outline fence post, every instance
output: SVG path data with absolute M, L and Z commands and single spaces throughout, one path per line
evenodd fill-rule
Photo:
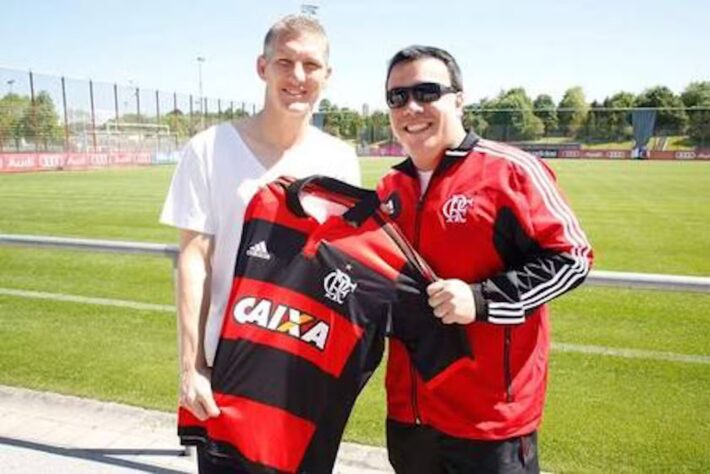
M 36 111 L 35 100 L 34 79 L 32 71 L 30 69 L 29 74 L 29 80 L 31 99 L 31 120 L 34 136 L 35 148 L 35 152 L 39 151 L 38 142 L 39 138 L 38 136 L 36 122 Z
M 140 91 L 139 87 L 135 88 L 136 108 L 137 118 L 137 122 L 140 123 L 142 122 L 141 118 L 140 103 Z
M 91 115 L 91 128 L 92 136 L 93 150 L 96 154 L 97 150 L 97 139 L 96 134 L 95 113 L 94 98 L 93 85 L 93 81 L 89 80 L 90 103 Z
M 203 109 L 202 125 L 202 129 L 203 131 L 206 127 L 206 120 L 209 113 L 208 108 L 208 99 L 203 97 L 202 99 L 204 104 Z
M 157 151 L 161 151 L 161 142 L 160 138 L 161 132 L 161 120 L 159 100 L 159 92 L 156 88 L 155 94 L 156 108 L 156 120 L 158 127 L 156 131 L 157 145 Z
M 193 101 L 193 97 L 191 93 L 189 96 L 189 107 L 190 125 L 190 129 L 189 133 L 192 134 L 194 129 L 194 114 Z
M 173 112 L 175 113 L 176 119 L 180 120 L 177 114 L 178 110 L 177 98 L 177 94 L 175 91 L 173 94 Z M 179 145 L 178 131 L 176 129 L 173 133 L 173 134 L 175 138 L 175 148 L 177 149 Z
M 69 134 L 68 115 L 66 95 L 66 91 L 65 80 L 64 76 L 61 77 L 62 98 L 64 117 L 64 131 L 65 131 L 64 149 L 65 153 L 69 153 Z
M 119 118 L 118 92 L 117 84 L 114 82 L 113 89 L 114 102 L 115 124 L 115 131 L 118 135 L 118 140 L 116 140 L 117 145 L 119 153 L 121 150 L 121 145 L 122 143 L 119 126 L 120 119 Z

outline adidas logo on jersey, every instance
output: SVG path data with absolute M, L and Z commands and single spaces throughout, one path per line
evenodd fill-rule
M 385 213 L 391 217 L 389 218 L 395 219 L 398 217 L 401 211 L 401 200 L 398 193 L 396 191 L 391 194 L 384 200 L 381 202 L 380 209 Z
M 294 308 L 280 304 L 275 304 L 267 299 L 258 299 L 254 297 L 244 297 L 234 305 L 233 316 L 236 322 L 242 324 L 252 324 L 273 332 L 288 335 L 323 350 L 327 342 L 330 329 L 329 325 L 325 322 Z
M 249 256 L 267 260 L 271 260 L 271 256 L 268 251 L 266 245 L 266 241 L 261 241 L 249 247 L 246 253 Z

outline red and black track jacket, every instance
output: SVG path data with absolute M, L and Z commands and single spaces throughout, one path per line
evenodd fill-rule
M 513 147 L 482 139 L 471 132 L 458 148 L 447 150 L 436 168 L 426 191 L 421 198 L 418 174 L 411 158 L 394 167 L 379 183 L 378 192 L 407 238 L 440 278 L 456 278 L 472 284 L 476 309 L 476 321 L 465 326 L 474 360 L 433 390 L 422 385 L 420 375 L 412 367 L 409 354 L 397 340 L 391 340 L 386 381 L 388 393 L 388 417 L 401 422 L 428 424 L 449 435 L 471 439 L 492 440 L 504 439 L 533 432 L 541 421 L 547 378 L 549 343 L 548 309 L 545 303 L 580 284 L 588 273 L 592 260 L 592 250 L 576 218 L 557 187 L 553 172 L 538 158 Z
M 234 278 L 212 374 L 212 388 L 222 415 L 202 423 L 184 409 L 179 409 L 178 432 L 184 444 L 202 444 L 209 455 L 253 472 L 296 472 L 331 473 L 343 430 L 356 397 L 382 358 L 385 333 L 394 333 L 404 342 L 424 380 L 433 387 L 470 360 L 464 331 L 438 323 L 427 308 L 425 288 L 435 277 L 379 207 L 376 194 L 329 178 L 315 177 L 297 181 L 282 178 L 259 191 L 247 207 Z M 320 223 L 304 212 L 300 198 L 305 192 L 345 206 L 348 211 Z M 396 317 L 391 305 L 401 308 Z

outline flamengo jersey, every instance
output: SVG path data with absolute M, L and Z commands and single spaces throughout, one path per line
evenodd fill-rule
M 382 358 L 385 334 L 390 333 L 399 338 L 408 350 L 423 379 L 434 386 L 459 367 L 471 363 L 461 329 L 441 324 L 428 307 L 425 287 L 435 278 L 424 262 L 416 255 L 380 208 L 376 194 L 329 178 L 314 177 L 299 181 L 283 178 L 260 190 L 248 206 L 235 271 L 235 275 L 212 374 L 212 388 L 222 415 L 202 423 L 184 409 L 179 411 L 178 432 L 184 444 L 202 444 L 209 455 L 254 472 L 331 472 L 344 427 L 356 397 Z M 305 213 L 301 204 L 302 195 L 312 195 L 349 209 L 341 216 L 332 215 L 322 223 Z

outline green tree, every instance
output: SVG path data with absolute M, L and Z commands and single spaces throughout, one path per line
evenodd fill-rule
M 486 133 L 488 128 L 488 124 L 483 116 L 483 113 L 477 105 L 468 105 L 464 107 L 463 116 L 463 122 L 465 130 L 473 131 L 479 135 L 484 136 Z
M 636 106 L 636 98 L 633 93 L 621 91 L 604 100 L 604 108 L 615 109 L 620 109 L 608 111 L 608 135 L 610 139 L 618 141 L 629 139 L 633 136 L 633 130 L 630 118 L 630 111 L 622 109 L 632 108 Z
M 320 101 L 318 109 L 319 112 L 326 112 L 326 113 L 330 111 L 332 107 L 332 105 L 329 99 L 325 98 Z
M 340 111 L 341 115 L 340 136 L 345 139 L 350 140 L 357 140 L 361 129 L 363 125 L 363 120 L 359 113 L 349 109 L 345 108 Z
M 339 137 L 341 136 L 340 132 L 341 126 L 343 122 L 343 114 L 336 105 L 331 105 L 328 109 L 321 111 L 325 114 L 324 123 L 324 130 L 328 133 L 334 136 Z
M 41 91 L 36 95 L 34 103 L 29 106 L 25 111 L 22 121 L 21 126 L 23 134 L 27 139 L 33 141 L 44 150 L 48 149 L 50 143 L 61 138 L 61 129 L 59 125 L 59 117 L 57 113 L 51 97 L 47 91 Z
M 390 131 L 389 114 L 379 111 L 375 111 L 365 120 L 366 136 L 367 134 L 366 140 L 370 143 L 378 143 L 386 140 L 391 142 L 392 136 Z
M 621 141 L 632 138 L 633 131 L 630 119 L 630 109 L 635 106 L 635 98 L 634 94 L 627 92 L 620 92 L 606 99 L 601 103 L 594 101 L 590 106 L 585 127 L 585 131 L 589 139 Z
M 485 103 L 484 110 L 490 110 L 484 116 L 486 121 L 492 126 L 488 129 L 488 136 L 494 139 L 503 140 L 534 140 L 544 135 L 544 125 L 541 119 L 534 114 L 532 102 L 523 88 L 514 88 L 507 91 L 502 91 L 496 99 Z
M 339 116 L 338 132 L 338 136 L 344 139 L 348 138 L 352 124 L 352 120 L 355 113 L 347 108 L 340 108 L 338 112 Z
M 686 108 L 697 107 L 710 101 L 710 81 L 697 81 L 689 84 L 681 95 L 681 99 Z
M 249 116 L 248 112 L 239 108 L 232 109 L 231 106 L 222 112 L 223 120 L 238 120 Z M 177 112 L 183 113 L 178 110 Z
M 545 135 L 548 136 L 556 132 L 559 126 L 559 122 L 556 109 L 556 106 L 551 96 L 544 94 L 540 94 L 533 103 L 534 114 L 543 121 Z
M 585 140 L 596 139 L 605 139 L 607 135 L 606 115 L 602 110 L 602 104 L 595 100 L 589 104 L 589 110 L 586 116 L 584 127 L 577 132 L 576 136 Z M 581 136 L 582 132 L 585 136 Z
M 682 94 L 681 98 L 685 106 L 689 118 L 688 133 L 691 138 L 700 146 L 708 146 L 710 143 L 710 81 L 691 82 Z
M 636 107 L 640 107 L 659 108 L 656 119 L 656 130 L 664 135 L 681 134 L 685 133 L 686 128 L 688 124 L 688 117 L 684 108 L 684 104 L 680 97 L 674 94 L 668 87 L 662 86 L 656 86 L 642 92 L 637 98 L 636 103 Z
M 571 137 L 575 137 L 582 131 L 585 124 L 589 107 L 588 107 L 583 89 L 578 85 L 567 90 L 564 95 L 558 106 L 558 114 L 559 126 L 565 136 Z
M 184 138 L 190 136 L 190 123 L 189 116 L 184 115 L 181 110 L 176 109 L 169 112 L 163 117 L 163 121 L 169 128 L 171 134 L 175 134 L 180 138 Z
M 0 101 L 0 151 L 4 149 L 10 142 L 14 143 L 15 148 L 18 152 L 20 148 L 20 142 L 23 137 L 23 131 L 22 127 L 24 118 L 27 110 L 30 106 L 30 101 L 29 97 L 10 93 L 4 96 Z

